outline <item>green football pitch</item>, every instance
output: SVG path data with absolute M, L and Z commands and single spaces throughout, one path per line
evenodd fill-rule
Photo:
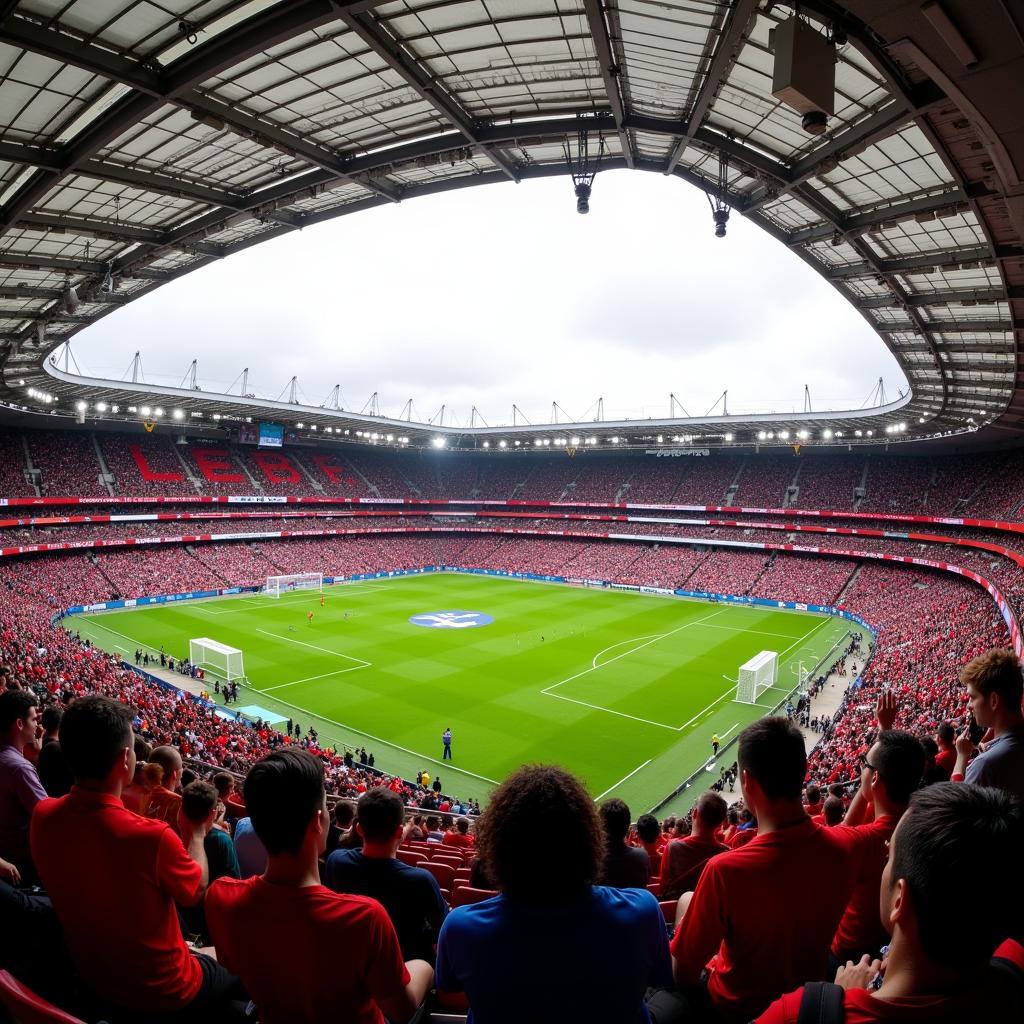
M 75 616 L 65 624 L 130 661 L 137 646 L 187 658 L 190 638 L 207 637 L 242 650 L 247 680 L 237 706 L 256 706 L 317 728 L 322 743 L 366 747 L 382 769 L 411 779 L 420 768 L 441 776 L 446 793 L 485 800 L 494 784 L 522 763 L 558 762 L 581 776 L 595 797 L 618 795 L 637 813 L 652 807 L 709 760 L 713 733 L 729 744 L 745 724 L 775 707 L 796 685 L 800 666 L 809 671 L 847 634 L 848 622 L 809 614 L 463 574 L 435 573 L 326 586 L 324 608 L 316 591 L 293 592 L 277 599 L 253 595 Z M 756 706 L 733 701 L 738 667 L 764 649 L 779 653 L 778 685 L 762 693 Z M 481 613 L 494 621 L 480 626 L 441 628 L 412 624 L 411 617 L 451 611 Z M 442 763 L 441 733 L 451 727 L 454 760 Z M 720 765 L 730 765 L 735 756 L 726 748 Z M 717 777 L 717 767 L 708 765 L 707 783 Z

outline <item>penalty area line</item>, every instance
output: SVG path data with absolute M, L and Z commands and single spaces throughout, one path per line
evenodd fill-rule
M 672 731 L 678 731 L 675 727 L 622 712 L 565 696 L 553 692 L 543 691 L 541 692 L 551 697 L 599 711 L 638 722 L 658 727 Z
M 371 663 L 355 657 L 302 641 L 268 631 L 257 627 L 256 632 L 281 640 L 299 645 L 358 663 L 362 667 L 370 667 Z
M 331 677 L 338 675 L 356 671 L 369 666 L 359 665 L 355 665 L 350 667 L 304 678 L 260 689 L 253 687 L 249 687 L 261 693 L 267 693 L 299 684 Z
M 613 791 L 638 772 L 650 764 L 652 759 L 649 759 L 628 774 L 595 798 L 595 802 L 601 800 L 609 793 Z

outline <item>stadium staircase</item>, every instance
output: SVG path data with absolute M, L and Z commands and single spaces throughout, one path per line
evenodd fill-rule
M 361 470 L 354 460 L 350 457 L 347 458 L 347 466 L 365 485 L 372 496 L 381 497 L 381 494 L 378 488 Z
M 678 471 L 678 476 L 668 500 L 671 502 L 685 503 L 680 495 L 680 492 L 686 481 L 688 473 L 691 468 L 689 464 L 691 460 L 685 458 L 673 460 L 672 461 L 684 464 L 677 467 Z
M 107 464 L 98 439 L 95 433 L 91 433 L 90 436 L 96 453 L 97 459 L 100 469 L 100 481 L 107 491 L 110 496 L 114 496 L 116 493 L 115 485 L 116 481 Z
M 254 475 L 246 461 L 239 453 L 232 449 L 230 452 L 230 458 L 241 471 L 252 485 L 254 489 L 254 493 L 259 494 L 263 493 L 264 489 Z
M 739 467 L 733 480 L 727 489 L 723 502 L 726 505 L 733 505 L 736 494 L 739 488 L 743 473 L 748 461 L 745 457 Z
M 867 495 L 867 485 L 869 465 L 869 460 L 865 459 L 862 473 L 860 481 L 858 485 L 854 490 L 854 496 L 853 507 L 854 511 L 858 511 L 863 503 Z
M 181 448 L 177 443 L 172 443 L 172 448 L 181 466 L 182 471 L 194 490 L 198 494 L 202 494 L 203 492 L 200 482 L 182 453 Z
M 191 545 L 185 545 L 185 551 L 199 562 L 212 574 L 217 577 L 228 587 L 236 585 L 219 570 L 214 563 L 203 557 L 199 550 Z
M 803 460 L 798 459 L 796 472 L 792 480 L 786 489 L 783 499 L 783 507 L 786 508 L 795 506 L 798 500 L 800 490 L 799 479 L 803 468 L 805 464 Z
M 106 572 L 102 565 L 99 556 L 93 552 L 89 552 L 86 557 L 100 576 L 106 581 L 110 588 L 110 594 L 120 593 L 120 588 Z
M 863 567 L 864 563 L 858 561 L 853 563 L 854 568 L 834 600 L 836 607 L 841 605 L 847 592 L 853 587 Z
M 24 453 L 25 462 L 23 471 L 24 479 L 33 492 L 36 497 L 42 497 L 41 482 L 41 473 L 33 464 L 29 445 L 27 437 L 22 431 L 19 434 Z
M 309 483 L 313 490 L 322 494 L 325 493 L 325 488 L 314 476 L 303 458 L 298 457 L 300 453 L 296 451 L 292 453 L 291 461 L 298 469 L 303 476 Z
M 744 591 L 744 595 L 748 595 L 754 592 L 755 588 L 760 581 L 766 574 L 770 570 L 776 559 L 776 555 L 773 552 L 766 560 L 762 568 Z

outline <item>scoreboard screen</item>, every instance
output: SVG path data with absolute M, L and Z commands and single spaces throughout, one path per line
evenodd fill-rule
M 283 445 L 284 429 L 281 424 L 262 422 L 259 425 L 259 432 L 258 447 L 263 448 L 281 448 Z

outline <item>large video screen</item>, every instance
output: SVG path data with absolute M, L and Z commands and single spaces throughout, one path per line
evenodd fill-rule
M 281 448 L 283 445 L 284 429 L 281 424 L 262 422 L 259 425 L 259 435 L 258 446 L 261 448 Z

